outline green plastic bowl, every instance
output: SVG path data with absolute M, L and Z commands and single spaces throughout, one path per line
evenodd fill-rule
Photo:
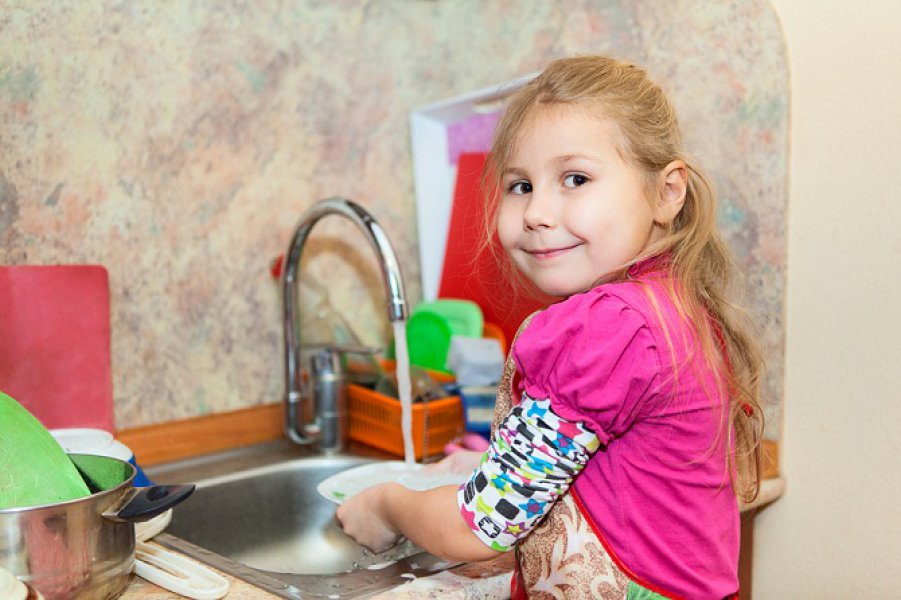
M 77 469 L 63 449 L 44 426 L 24 407 L 14 399 L 0 391 L 0 510 L 45 505 L 90 496 L 88 487 Z
M 447 321 L 439 315 L 429 312 L 414 312 L 406 324 L 407 343 L 410 363 L 417 366 L 442 371 L 446 370 L 447 357 L 453 332 Z

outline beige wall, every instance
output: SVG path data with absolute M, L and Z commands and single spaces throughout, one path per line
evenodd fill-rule
M 669 90 L 680 111 L 689 146 L 714 177 L 724 203 L 724 230 L 754 284 L 756 313 L 766 319 L 765 338 L 774 369 L 770 379 L 769 436 L 778 437 L 783 348 L 787 126 L 787 81 L 784 43 L 768 1 L 542 0 L 343 1 L 297 0 L 282 3 L 31 0 L 11 10 L 0 7 L 0 264 L 100 263 L 110 271 L 115 427 L 129 428 L 278 401 L 284 393 L 279 295 L 269 273 L 269 260 L 285 250 L 300 213 L 318 198 L 340 195 L 358 200 L 378 218 L 398 252 L 412 303 L 420 299 L 418 249 L 408 121 L 412 109 L 534 72 L 554 57 L 580 53 L 609 53 L 644 63 Z M 315 228 L 302 271 L 327 287 L 332 301 L 368 345 L 385 345 L 390 331 L 373 253 L 351 224 L 334 218 Z M 83 398 L 62 395 L 33 402 L 80 403 Z M 304 328 L 304 342 L 315 341 L 310 328 Z
M 901 235 L 897 226 L 901 219 L 901 82 L 899 75 L 901 3 L 886 0 L 809 2 L 774 0 L 773 4 L 783 24 L 788 48 L 792 88 L 786 389 L 783 464 L 788 483 L 787 495 L 759 516 L 754 585 L 756 599 L 814 598 L 818 599 L 897 598 L 901 596 L 901 399 L 897 380 L 901 365 L 898 341 L 901 337 Z

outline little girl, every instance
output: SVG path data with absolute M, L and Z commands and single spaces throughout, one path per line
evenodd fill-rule
M 728 293 L 734 270 L 727 250 L 715 227 L 716 199 L 706 176 L 686 158 L 674 109 L 662 90 L 638 66 L 598 56 L 557 60 L 513 97 L 496 131 L 486 181 L 492 182 L 491 222 L 504 249 L 518 271 L 541 292 L 562 299 L 526 320 L 512 347 L 498 397 L 492 442 L 466 483 L 417 493 L 394 483 L 377 486 L 356 495 L 338 509 L 337 517 L 347 534 L 374 551 L 390 547 L 401 534 L 433 554 L 454 560 L 484 560 L 515 548 L 517 566 L 512 588 L 513 598 L 658 598 L 723 599 L 738 594 L 739 496 L 749 500 L 757 494 L 762 411 L 757 403 L 762 362 Z

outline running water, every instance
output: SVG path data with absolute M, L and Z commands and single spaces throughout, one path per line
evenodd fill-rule
M 401 425 L 404 447 L 405 463 L 410 464 L 415 464 L 415 458 L 412 434 L 412 387 L 410 375 L 410 367 L 406 334 L 406 320 L 392 322 L 395 344 L 396 372 L 399 396 L 401 406 Z

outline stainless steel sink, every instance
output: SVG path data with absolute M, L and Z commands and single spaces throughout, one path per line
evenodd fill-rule
M 173 518 L 165 533 L 154 538 L 159 542 L 285 598 L 336 597 L 366 597 L 402 584 L 412 576 L 425 576 L 452 566 L 407 542 L 381 554 L 372 554 L 343 534 L 334 521 L 335 505 L 321 497 L 316 490 L 317 484 L 335 473 L 375 460 L 390 458 L 364 447 L 352 447 L 348 453 L 329 457 L 312 454 L 286 442 L 277 442 L 205 459 L 149 470 L 147 474 L 158 483 L 191 482 L 198 484 L 194 495 L 173 512 Z
M 258 569 L 301 574 L 329 574 L 349 571 L 378 562 L 383 562 L 343 534 L 334 519 L 335 505 L 321 497 L 315 489 L 318 484 L 330 476 L 372 460 L 353 456 L 303 458 L 277 465 L 200 482 L 192 500 L 175 513 L 167 532 L 217 553 Z

